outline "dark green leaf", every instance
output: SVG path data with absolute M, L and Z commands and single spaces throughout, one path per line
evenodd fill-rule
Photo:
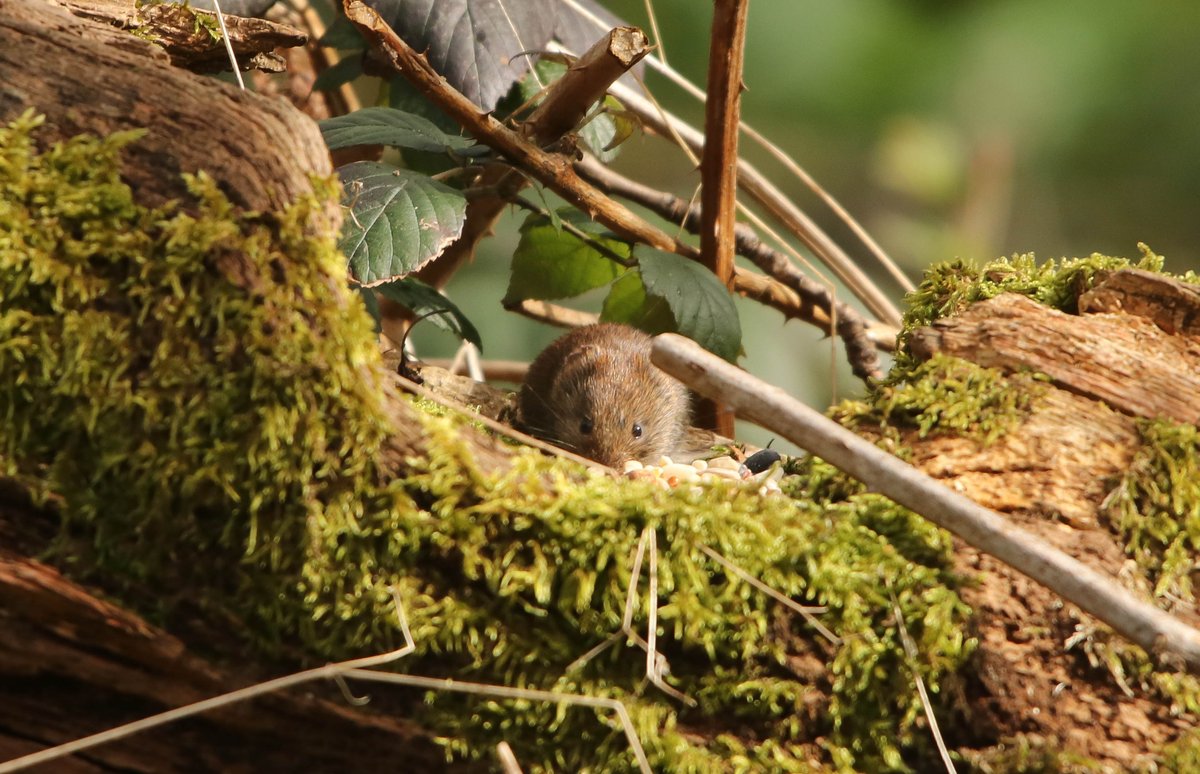
M 432 324 L 452 333 L 473 344 L 482 351 L 482 344 L 478 331 L 455 304 L 437 290 L 414 278 L 406 278 L 401 280 L 387 283 L 374 288 L 380 295 L 405 307 L 418 316 L 430 314 L 426 319 Z
M 313 86 L 313 91 L 327 91 L 335 89 L 353 80 L 362 74 L 362 56 L 355 55 L 344 58 L 331 67 L 321 72 L 315 80 Z
M 512 272 L 504 303 L 513 304 L 526 299 L 550 300 L 573 297 L 611 282 L 625 270 L 623 266 L 608 258 L 595 247 L 542 216 L 536 214 L 527 219 L 521 230 L 521 239 L 513 255 Z M 561 214 L 561 220 L 589 234 L 591 241 L 602 245 L 622 258 L 630 257 L 630 245 L 605 235 L 603 228 L 576 210 L 570 210 Z
M 495 0 L 371 0 L 370 4 L 408 45 L 424 54 L 431 66 L 476 105 L 487 112 L 493 110 L 515 82 L 528 71 L 536 52 L 545 48 L 553 35 L 559 2 L 555 0 L 526 0 L 505 3 Z
M 677 332 L 692 339 L 706 349 L 731 362 L 735 361 L 741 349 L 741 334 L 739 318 L 730 293 L 710 272 L 698 263 L 677 256 L 656 251 L 647 251 L 637 257 L 647 296 L 661 298 L 667 303 L 674 317 Z
M 339 50 L 361 50 L 366 47 L 363 37 L 356 26 L 345 17 L 339 13 L 318 41 L 318 45 Z
M 359 145 L 381 145 L 410 148 L 432 152 L 464 149 L 472 146 L 474 142 L 460 136 L 445 133 L 428 120 L 420 116 L 385 107 L 369 107 L 344 115 L 320 121 L 319 126 L 329 149 L 335 149 Z
M 627 272 L 614 283 L 603 304 L 601 315 L 601 320 L 605 322 L 618 322 L 631 325 L 651 334 L 676 331 L 675 320 L 665 300 L 657 297 L 647 296 L 641 275 L 637 269 Z
M 360 283 L 371 286 L 402 277 L 417 270 L 438 255 L 461 234 L 465 218 L 466 200 L 461 193 L 422 174 L 376 162 L 363 161 L 346 165 L 338 170 L 344 189 L 344 202 L 350 209 L 344 221 L 339 246 L 349 259 L 351 272 Z

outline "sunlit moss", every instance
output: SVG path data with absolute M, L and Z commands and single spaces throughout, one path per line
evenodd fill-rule
M 1176 423 L 1166 420 L 1144 420 L 1138 423 L 1143 442 L 1119 483 L 1104 502 L 1103 512 L 1111 526 L 1125 543 L 1128 552 L 1152 580 L 1155 595 L 1169 597 L 1187 605 L 1195 601 L 1192 579 L 1196 557 L 1200 551 L 1200 433 L 1194 425 Z
M 419 649 L 401 667 L 482 681 L 615 697 L 626 703 L 657 771 L 802 770 L 811 765 L 874 770 L 920 765 L 931 754 L 912 675 L 920 674 L 936 698 L 973 646 L 963 630 L 970 612 L 955 593 L 946 534 L 875 495 L 760 498 L 753 491 L 720 487 L 664 492 L 644 483 L 588 476 L 577 467 L 524 451 L 503 474 L 484 474 L 473 461 L 461 418 L 416 412 L 428 451 L 395 479 L 381 464 L 391 428 L 371 321 L 346 283 L 344 260 L 316 224 L 334 194 L 326 184 L 279 215 L 240 214 L 203 175 L 191 179 L 191 201 L 154 210 L 138 206 L 118 175 L 120 150 L 133 136 L 72 140 L 37 153 L 33 140 L 37 121 L 27 116 L 0 131 L 0 456 L 0 470 L 61 499 L 65 528 L 56 560 L 169 624 L 180 600 L 229 622 L 259 649 L 300 648 L 316 661 L 391 650 L 399 640 L 391 589 L 402 598 Z M 434 694 L 421 718 L 444 735 L 448 755 L 480 757 L 507 739 L 527 768 L 630 770 L 635 764 L 619 726 L 594 710 Z M 647 526 L 658 535 L 659 647 L 671 664 L 670 683 L 699 702 L 687 708 L 644 684 L 645 653 L 623 639 L 569 675 L 567 665 L 620 629 L 636 544 Z M 713 549 L 786 596 L 828 608 L 820 620 L 842 639 L 835 645 L 713 560 L 701 547 Z M 824 668 L 815 686 L 788 668 L 789 647 L 807 648 Z M 895 606 L 918 644 L 915 659 L 900 647 Z M 797 712 L 816 693 L 825 710 L 803 723 Z M 695 724 L 716 741 L 706 746 L 687 730 Z M 645 602 L 635 611 L 634 626 L 645 631 Z

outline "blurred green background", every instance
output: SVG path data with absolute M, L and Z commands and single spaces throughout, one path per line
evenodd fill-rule
M 743 118 L 787 151 L 856 216 L 914 281 L 928 264 L 960 258 L 980 262 L 1015 253 L 1034 252 L 1041 258 L 1102 253 L 1135 256 L 1139 240 L 1166 256 L 1169 271 L 1200 267 L 1194 247 L 1200 189 L 1200 4 L 1178 0 L 1142 4 L 1107 0 L 953 2 L 877 0 L 755 0 L 750 4 Z M 818 331 L 741 300 L 746 368 L 820 408 L 861 388 Z M 507 217 L 472 265 L 453 281 L 448 291 L 481 328 L 487 358 L 530 359 L 557 332 L 499 309 L 521 213 Z M 654 0 L 670 64 L 700 86 L 705 82 L 711 3 L 697 0 Z M 657 137 L 637 137 L 627 143 L 616 165 L 629 175 L 690 198 L 699 176 L 685 159 Z M 863 249 L 807 191 L 743 138 L 743 151 L 839 241 L 899 301 L 901 291 L 874 268 Z M 647 81 L 664 105 L 699 127 L 703 120 L 701 105 L 652 72 Z M 650 30 L 642 0 L 608 0 L 607 7 L 627 21 Z M 446 355 L 454 348 L 448 337 L 423 329 L 416 338 L 424 356 Z M 746 438 L 762 444 L 769 436 L 746 429 Z

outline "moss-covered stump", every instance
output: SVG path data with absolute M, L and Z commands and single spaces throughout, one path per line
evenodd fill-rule
M 1007 515 L 1014 523 L 1138 590 L 1193 625 L 1200 625 L 1191 586 L 1200 539 L 1196 427 L 1151 416 L 1167 391 L 1184 406 L 1193 364 L 1185 353 L 1198 350 L 1178 310 L 1192 301 L 1191 278 L 1160 275 L 1162 260 L 1144 247 L 1140 263 L 1102 256 L 1038 264 L 1026 255 L 975 269 L 960 263 L 935 267 L 912 298 L 898 363 L 886 385 L 865 402 L 845 404 L 836 414 L 942 482 Z M 968 721 L 980 736 L 1008 740 L 971 759 L 994 770 L 1043 770 L 1050 760 L 1070 770 L 1098 766 L 1105 770 L 1152 769 L 1161 754 L 1173 761 L 1200 709 L 1197 678 L 1161 666 L 1061 600 L 987 556 L 961 546 L 955 568 L 980 580 L 959 590 L 973 609 L 978 648 L 967 671 Z M 1129 303 L 1129 313 L 1088 299 L 1113 296 L 1111 281 L 1125 298 L 1167 298 L 1166 303 Z M 1133 340 L 1152 341 L 1139 365 L 1122 366 L 1121 344 L 1132 334 Z M 1169 375 L 1148 394 L 1139 393 L 1139 370 Z M 1143 292 L 1135 292 L 1129 275 L 1141 275 Z M 1125 383 L 1112 377 L 1122 367 L 1132 375 Z M 1109 336 L 1083 335 L 1096 326 L 1111 332 Z
M 368 317 L 346 285 L 344 262 L 320 227 L 328 189 L 275 215 L 238 212 L 201 175 L 186 206 L 142 207 L 117 175 L 117 157 L 131 137 L 79 138 L 38 152 L 35 120 L 25 119 L 0 132 L 0 474 L 57 509 L 62 525 L 50 561 L 172 630 L 186 617 L 238 632 L 238 642 L 190 642 L 229 655 L 243 647 L 274 664 L 341 659 L 390 650 L 400 642 L 392 591 L 403 603 L 418 648 L 394 668 L 411 673 L 612 698 L 625 704 L 655 770 L 934 770 L 939 763 L 914 681 L 923 680 L 947 740 L 964 767 L 987 771 L 1069 769 L 1087 758 L 1112 768 L 1143 754 L 1186 761 L 1196 746 L 1180 733 L 1197 711 L 1194 680 L 1161 669 L 1034 586 L 970 551 L 955 551 L 949 536 L 813 459 L 796 465 L 786 498 L 721 487 L 664 492 L 640 482 L 609 479 L 489 440 L 461 418 L 428 414 L 388 390 Z M 1111 437 L 1133 460 L 1125 477 L 1085 440 L 1073 441 L 1070 467 L 1093 466 L 1083 505 L 1037 482 L 1007 500 L 1013 517 L 1061 532 L 1058 515 L 1114 546 L 1096 560 L 1119 562 L 1126 547 L 1167 599 L 1189 593 L 1186 555 L 1195 545 L 1195 492 L 1179 484 L 1175 461 L 1195 459 L 1195 438 L 1175 428 L 1136 423 Z M 910 359 L 865 402 L 839 410 L 846 422 L 927 468 L 961 452 L 922 450 L 926 443 L 956 444 L 976 456 L 974 494 L 1004 504 L 1003 469 L 984 465 L 986 451 L 1035 437 L 1031 422 L 1077 413 L 1046 380 L 939 358 L 921 366 Z M 633 770 L 636 761 L 616 719 L 593 709 L 373 687 L 378 703 L 440 737 L 449 762 L 489 759 L 497 741 L 508 741 L 527 770 Z M 570 672 L 572 663 L 621 629 L 630 582 L 639 584 L 633 629 L 646 631 L 648 562 L 634 579 L 635 548 L 647 527 L 657 538 L 657 645 L 670 667 L 666 681 L 688 704 L 645 682 L 645 653 L 624 637 Z M 832 639 L 725 568 L 712 551 L 799 603 L 826 606 L 819 619 Z M 929 323 L 928 305 L 976 293 L 969 270 L 955 269 L 958 285 L 935 273 L 912 320 Z M 1041 431 L 1042 442 L 1007 452 L 1051 468 L 1052 432 Z M 897 613 L 916 644 L 906 653 Z M 62 741 L 47 727 L 40 742 Z

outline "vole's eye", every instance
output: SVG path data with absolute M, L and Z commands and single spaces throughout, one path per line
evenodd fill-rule
M 635 423 L 632 427 L 632 434 L 635 439 L 640 439 L 643 435 L 643 426 L 639 423 Z
M 593 429 L 593 421 L 589 418 L 585 418 L 580 422 L 579 429 L 581 434 L 588 435 L 592 433 Z

